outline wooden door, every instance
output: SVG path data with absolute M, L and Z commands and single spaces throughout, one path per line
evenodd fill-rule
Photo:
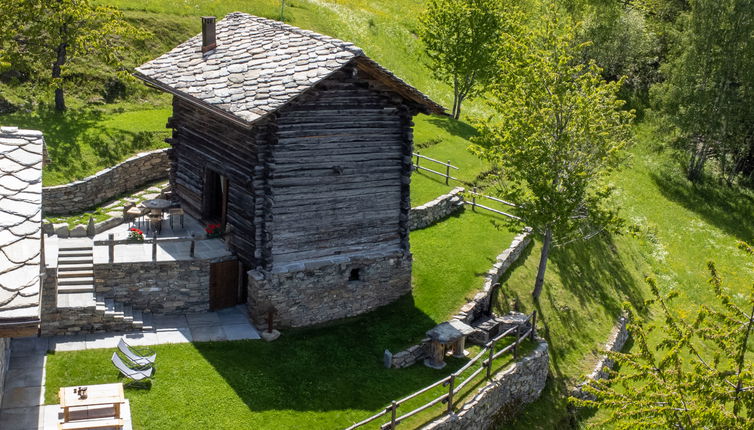
M 238 278 L 238 261 L 233 260 L 224 262 L 214 263 L 210 265 L 210 284 L 209 288 L 210 304 L 210 309 L 212 311 L 234 306 L 239 303 Z

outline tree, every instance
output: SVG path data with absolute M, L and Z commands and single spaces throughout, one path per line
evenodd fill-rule
M 431 69 L 436 78 L 452 86 L 454 95 L 452 115 L 455 120 L 459 118 L 463 101 L 476 96 L 485 90 L 497 69 L 498 41 L 505 27 L 506 17 L 513 19 L 514 13 L 504 14 L 505 5 L 499 0 L 429 0 L 427 8 L 420 17 L 418 32 L 431 62 Z
M 621 372 L 610 371 L 611 379 L 596 382 L 584 389 L 597 397 L 595 401 L 571 399 L 576 405 L 609 409 L 610 414 L 606 421 L 616 423 L 618 428 L 733 429 L 754 429 L 754 368 L 749 343 L 754 325 L 754 285 L 750 290 L 744 307 L 737 306 L 733 299 L 724 293 L 723 284 L 714 264 L 710 262 L 708 266 L 711 275 L 710 284 L 718 302 L 716 307 L 701 305 L 693 319 L 683 318 L 670 307 L 674 292 L 663 297 L 653 279 L 647 280 L 655 299 L 648 304 L 656 304 L 662 316 L 657 326 L 650 326 L 635 314 L 631 314 L 631 322 L 628 326 L 635 343 L 634 352 L 608 354 L 621 367 Z M 663 335 L 655 347 L 649 338 L 654 328 Z M 749 245 L 741 243 L 740 247 L 750 254 L 754 253 Z
M 50 73 L 48 82 L 54 88 L 55 98 L 55 108 L 60 111 L 66 108 L 64 93 L 65 70 L 70 61 L 81 56 L 96 56 L 102 58 L 106 64 L 121 69 L 121 59 L 125 48 L 122 42 L 122 37 L 127 36 L 145 37 L 146 33 L 138 29 L 123 19 L 122 13 L 116 9 L 106 6 L 94 5 L 88 0 L 0 0 L 0 60 L 9 63 L 10 67 L 32 74 L 37 71 L 49 68 Z
M 754 42 L 754 3 L 746 0 L 721 0 L 717 1 L 691 0 L 689 11 L 681 14 L 678 20 L 679 28 L 676 37 L 675 50 L 671 52 L 671 58 L 661 69 L 667 80 L 654 90 L 655 98 L 669 118 L 681 133 L 689 154 L 687 177 L 694 182 L 701 179 L 707 161 L 711 159 L 718 162 L 719 171 L 727 182 L 731 183 L 738 174 L 744 172 L 754 173 L 754 165 L 749 166 L 747 162 L 754 154 Z
M 508 226 L 516 230 L 527 224 L 542 242 L 542 251 L 533 296 L 538 299 L 542 289 L 548 256 L 553 243 L 564 244 L 573 240 L 591 237 L 618 220 L 616 212 L 608 206 L 611 189 L 600 181 L 625 158 L 622 150 L 630 143 L 629 126 L 634 113 L 620 109 L 624 102 L 616 98 L 622 81 L 606 82 L 593 62 L 587 65 L 579 63 L 585 45 L 576 43 L 573 29 L 561 25 L 555 11 L 552 7 L 539 25 L 530 27 L 529 33 L 504 37 L 506 54 L 502 56 L 495 83 L 489 93 L 495 113 L 489 120 L 478 125 L 479 134 L 473 141 L 472 150 L 496 166 L 499 192 L 518 204 L 515 214 L 521 219 L 511 219 Z

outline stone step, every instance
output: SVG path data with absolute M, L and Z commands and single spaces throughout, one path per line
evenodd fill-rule
M 65 285 L 93 285 L 94 280 L 93 276 L 82 276 L 80 277 L 64 277 L 58 279 L 58 286 Z
M 59 293 L 57 297 L 58 307 L 79 308 L 94 308 L 96 304 L 93 292 L 78 292 L 76 293 Z
M 74 271 L 73 270 L 69 271 L 58 271 L 58 277 L 60 281 L 60 279 L 75 278 L 89 278 L 93 279 L 94 275 L 92 270 L 90 266 L 89 270 L 81 270 L 81 269 Z
M 61 265 L 59 263 L 58 272 L 59 272 L 58 277 L 63 276 L 62 272 L 77 271 L 90 271 L 93 269 L 93 265 L 88 263 L 80 263 L 68 264 L 69 263 Z
M 87 245 L 83 244 L 81 245 L 75 245 L 63 246 L 59 247 L 59 252 L 80 251 L 90 251 L 92 250 L 92 246 L 91 244 Z
M 144 325 L 143 317 L 143 313 L 142 312 L 137 310 L 133 310 L 132 313 L 132 323 L 133 327 L 139 329 L 143 329 Z
M 127 323 L 128 322 L 132 323 L 134 319 L 133 318 L 133 310 L 131 306 L 127 305 L 123 305 L 123 309 L 124 319 Z
M 78 285 L 58 285 L 58 293 L 81 293 L 94 292 L 94 287 L 90 284 L 82 284 Z
M 140 318 L 143 324 L 142 326 L 142 330 L 145 331 L 149 331 L 154 329 L 153 320 L 152 321 L 152 316 L 150 313 L 146 312 L 136 311 L 141 313 L 141 317 Z
M 91 256 L 93 255 L 93 251 L 90 247 L 89 249 L 83 250 L 59 250 L 58 256 L 61 257 L 85 256 Z
M 93 265 L 93 256 L 85 257 L 86 256 L 64 257 L 60 256 L 58 259 L 58 267 L 65 265 L 74 264 L 86 264 Z

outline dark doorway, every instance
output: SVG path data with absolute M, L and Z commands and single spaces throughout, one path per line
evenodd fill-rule
M 210 169 L 206 169 L 205 173 L 204 190 L 204 204 L 203 217 L 206 222 L 220 224 L 222 229 L 225 229 L 227 214 L 229 182 L 226 177 Z
M 210 265 L 210 284 L 209 288 L 210 304 L 210 310 L 214 311 L 225 308 L 234 306 L 239 303 L 239 276 L 238 274 L 239 262 L 234 260 L 224 262 L 214 263 Z

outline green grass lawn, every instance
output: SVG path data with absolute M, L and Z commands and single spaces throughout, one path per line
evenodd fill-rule
M 286 331 L 281 339 L 273 343 L 249 341 L 157 346 L 159 368 L 151 390 L 128 390 L 127 396 L 131 402 L 136 428 L 152 429 L 197 428 L 233 429 L 238 428 L 282 429 L 289 428 L 325 428 L 344 427 L 372 415 L 391 401 L 411 393 L 443 377 L 463 364 L 463 360 L 452 360 L 444 371 L 435 371 L 420 365 L 400 370 L 383 369 L 382 358 L 385 349 L 396 352 L 419 341 L 427 330 L 455 313 L 482 285 L 482 276 L 491 265 L 496 255 L 509 245 L 514 234 L 499 230 L 492 225 L 490 216 L 468 211 L 427 228 L 410 233 L 414 258 L 414 292 L 392 304 L 365 315 L 322 327 Z M 55 394 L 60 386 L 113 382 L 118 378 L 109 362 L 110 350 L 53 353 L 48 357 L 46 403 L 56 403 Z M 439 393 L 433 392 L 424 397 L 425 401 Z M 433 413 L 419 417 L 429 420 Z M 442 405 L 433 410 L 440 413 Z M 416 399 L 417 407 L 423 399 Z

